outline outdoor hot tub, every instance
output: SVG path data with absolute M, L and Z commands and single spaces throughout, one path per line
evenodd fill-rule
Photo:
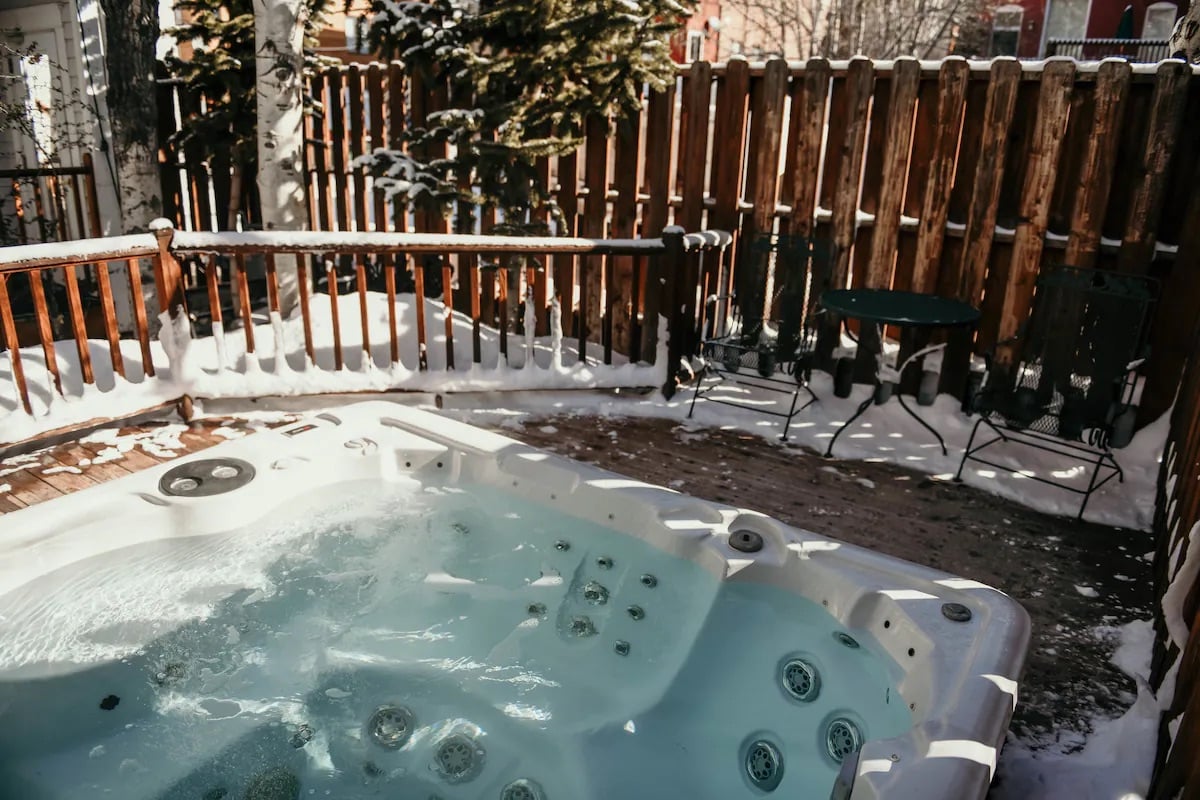
M 977 798 L 985 795 L 1014 705 L 1029 634 L 1028 616 L 1016 603 L 995 589 L 794 529 L 755 512 L 702 501 L 576 463 L 464 424 L 388 402 L 365 402 L 256 435 L 0 518 L 0 798 L 35 800 L 114 797 L 123 800 L 294 800 L 299 797 L 536 800 L 611 798 Z

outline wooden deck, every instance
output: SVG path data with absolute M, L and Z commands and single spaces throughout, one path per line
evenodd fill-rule
M 251 433 L 260 428 L 282 425 L 296 418 L 289 415 L 270 422 L 250 422 L 240 419 L 203 419 L 186 425 L 176 422 L 152 423 L 94 434 L 77 441 L 0 461 L 0 515 L 125 476 Z
M 704 498 L 759 510 L 799 527 L 997 586 L 1021 602 L 1033 618 L 1034 632 L 1014 732 L 1027 743 L 1049 742 L 1065 721 L 1082 727 L 1097 713 L 1121 714 L 1136 687 L 1108 661 L 1113 645 L 1096 631 L 1151 616 L 1151 566 L 1144 554 L 1154 546 L 1151 535 L 1043 515 L 975 489 L 941 481 L 889 464 L 829 460 L 739 431 L 692 430 L 673 420 L 559 415 L 501 427 L 500 432 L 575 459 Z M 0 462 L 0 504 L 0 511 L 10 511 L 114 479 L 264 428 L 286 424 L 300 415 L 281 415 L 271 420 L 207 419 L 189 424 L 163 423 L 94 434 L 79 441 Z M 1075 587 L 1091 587 L 1099 597 L 1091 597 Z

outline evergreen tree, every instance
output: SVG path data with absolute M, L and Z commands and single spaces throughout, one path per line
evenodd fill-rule
M 639 111 L 643 86 L 662 87 L 675 76 L 667 40 L 692 11 L 676 0 L 374 0 L 370 42 L 383 58 L 403 60 L 410 75 L 419 76 L 426 87 L 445 84 L 458 107 L 430 114 L 428 120 L 413 119 L 404 131 L 405 151 L 381 149 L 363 159 L 380 177 L 376 182 L 391 194 L 436 203 L 459 199 L 495 205 L 505 216 L 500 230 L 528 230 L 528 211 L 548 201 L 547 188 L 537 179 L 537 158 L 573 152 L 583 140 L 585 120 L 592 115 L 624 117 Z M 445 158 L 421 157 L 445 149 L 450 155 Z
M 184 89 L 206 97 L 206 108 L 188 115 L 169 143 L 176 148 L 193 145 L 206 161 L 220 156 L 229 160 L 231 172 L 229 214 L 224 223 L 230 230 L 234 227 L 240 207 L 244 177 L 254 175 L 257 158 L 257 135 L 254 2 L 250 0 L 176 0 L 175 6 L 188 21 L 167 31 L 184 49 L 184 56 L 170 56 L 164 61 L 169 73 L 182 82 Z M 330 0 L 297 0 L 307 7 L 306 43 L 313 46 Z M 317 66 L 316 56 L 310 54 L 305 57 L 309 66 Z

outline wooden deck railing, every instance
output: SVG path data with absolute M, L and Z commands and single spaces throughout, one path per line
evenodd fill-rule
M 7 418 L 0 397 L 0 445 L 64 421 L 52 412 L 55 401 L 101 393 L 119 399 L 123 391 L 146 407 L 189 396 L 218 397 L 397 389 L 546 388 L 674 385 L 669 367 L 693 349 L 703 319 L 696 276 L 703 272 L 727 275 L 733 237 L 718 231 L 691 235 L 672 227 L 660 238 L 642 240 L 386 233 L 177 233 L 164 219 L 152 234 L 51 245 L 0 248 L 0 330 L 6 350 L 0 361 L 0 381 L 6 360 L 17 397 Z M 103 338 L 91 337 L 78 284 L 78 271 L 90 264 L 98 276 Z M 55 337 L 45 296 L 47 285 L 66 286 L 69 336 Z M 21 336 L 9 288 L 28 285 L 37 342 Z M 133 318 L 124 332 L 114 310 L 112 274 L 133 297 Z M 147 316 L 138 260 L 152 259 L 157 320 Z M 252 287 L 256 261 L 262 272 L 262 294 Z M 234 291 L 223 291 L 218 277 L 226 273 Z
M 89 267 L 95 279 L 102 337 L 113 376 L 138 381 L 155 376 L 156 370 L 151 345 L 151 327 L 144 299 L 139 259 L 154 259 L 160 282 L 154 293 L 161 297 L 169 297 L 162 290 L 162 250 L 154 233 L 101 239 L 0 248 L 0 329 L 7 352 L 8 371 L 19 407 L 26 415 L 34 415 L 33 397 L 45 407 L 72 394 L 82 396 L 96 385 L 93 350 L 90 340 L 96 326 L 88 324 L 80 282 L 80 271 Z M 72 334 L 69 340 L 55 335 L 55 321 L 47 298 L 62 288 L 67 306 L 61 313 Z M 114 291 L 128 291 L 132 301 L 132 329 L 123 332 L 116 317 Z M 31 379 L 21 345 L 35 338 L 40 348 L 39 374 L 33 379 L 40 387 L 31 390 Z M 25 306 L 23 315 L 14 314 L 14 295 L 20 291 Z M 61 361 L 67 354 L 56 346 L 65 342 L 74 350 L 67 368 Z M 129 362 L 130 351 L 122 345 L 135 345 L 141 361 L 135 366 Z M 68 373 L 75 385 L 69 387 L 64 384 L 64 373 Z M 113 282 L 113 275 L 119 275 L 117 287 Z

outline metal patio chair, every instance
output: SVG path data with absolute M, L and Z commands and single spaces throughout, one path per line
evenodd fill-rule
M 696 402 L 702 396 L 711 402 L 741 408 L 752 408 L 738 399 L 710 396 L 711 392 L 728 381 L 791 396 L 788 412 L 753 407 L 757 413 L 783 418 L 785 422 L 781 438 L 786 440 L 791 421 L 818 399 L 809 386 L 816 343 L 816 329 L 813 324 L 816 292 L 812 290 L 813 252 L 808 239 L 783 235 L 760 236 L 751 246 L 751 258 L 774 258 L 777 290 L 781 310 L 779 320 L 746 321 L 733 296 L 721 294 L 708 298 L 712 335 L 701 342 L 701 355 L 703 366 L 696 375 L 696 385 L 688 415 L 692 417 Z M 808 398 L 801 404 L 804 393 Z
M 1086 490 L 1050 477 L 1028 474 L 1029 478 L 1084 495 L 1077 518 L 1081 518 L 1092 494 L 1114 477 L 1123 482 L 1123 473 L 1112 452 L 1128 443 L 1136 414 L 1134 398 L 1138 369 L 1145 358 L 1152 309 L 1157 296 L 1158 281 L 1143 276 L 1060 266 L 1044 272 L 1038 279 L 1030 317 L 1015 339 L 1001 343 L 990 357 L 985 381 L 973 398 L 971 410 L 980 413 L 955 476 L 959 481 L 967 460 L 1006 470 L 1011 468 L 979 456 L 980 452 L 999 443 L 1013 443 L 1064 456 L 1087 459 L 1091 472 Z M 981 426 L 986 426 L 994 436 L 976 445 Z

